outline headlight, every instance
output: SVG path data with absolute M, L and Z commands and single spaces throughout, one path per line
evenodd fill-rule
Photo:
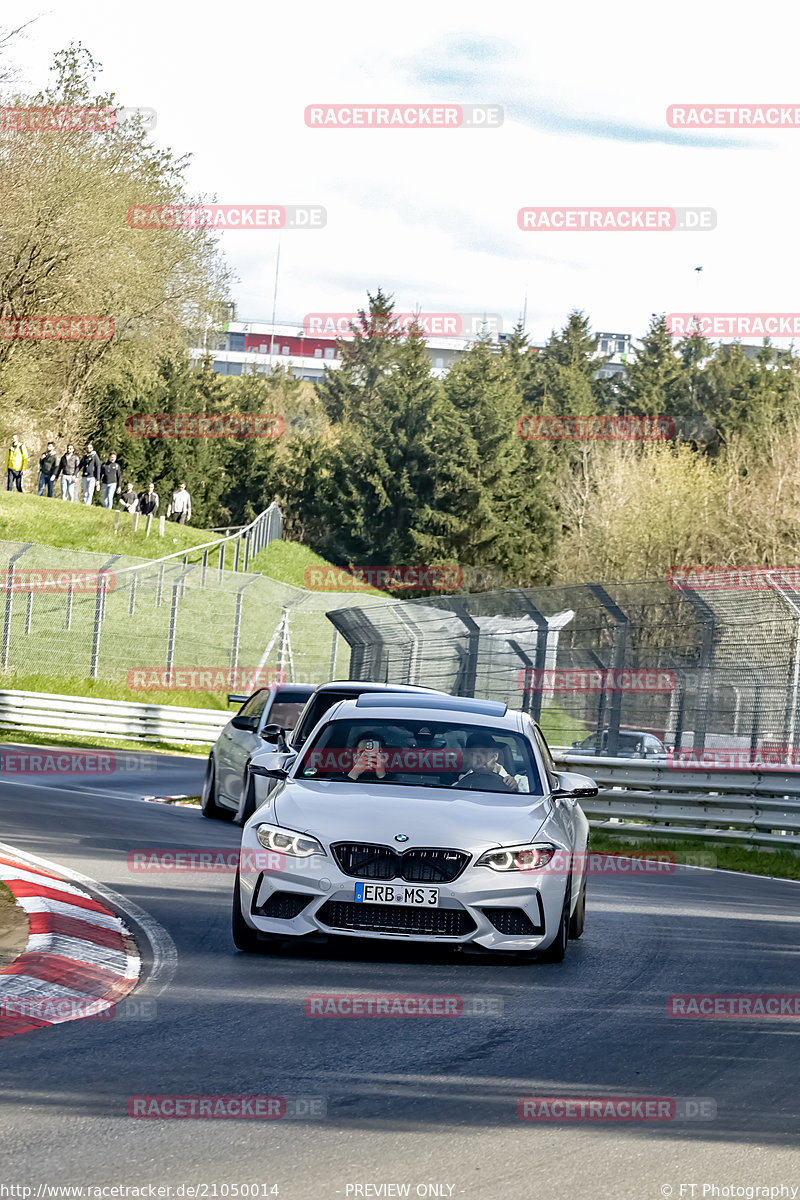
M 259 824 L 256 829 L 256 837 L 260 844 L 267 849 L 279 852 L 288 856 L 303 858 L 315 855 L 326 856 L 326 852 L 318 840 L 312 837 L 267 824 Z
M 499 872 L 522 871 L 532 871 L 541 869 L 548 865 L 559 851 L 556 846 L 548 843 L 535 845 L 527 844 L 486 851 L 476 862 L 475 866 L 485 866 Z M 567 856 L 565 854 L 562 866 L 566 867 Z

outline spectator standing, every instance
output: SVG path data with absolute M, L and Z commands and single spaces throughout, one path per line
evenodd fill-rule
M 86 445 L 85 452 L 80 461 L 79 469 L 81 478 L 83 503 L 90 506 L 100 477 L 100 460 L 89 441 Z
M 104 508 L 109 509 L 113 508 L 113 498 L 117 489 L 121 487 L 121 469 L 116 460 L 116 454 L 112 452 L 106 462 L 102 463 L 100 470 L 101 502 Z
M 56 479 L 61 478 L 61 497 L 62 501 L 76 502 L 75 482 L 81 461 L 72 444 L 68 444 L 66 453 L 61 458 L 56 475 Z
M 7 490 L 12 491 L 15 485 L 18 492 L 22 492 L 22 475 L 27 466 L 28 460 L 28 453 L 25 444 L 20 441 L 18 435 L 14 435 L 7 453 Z
M 155 515 L 159 505 L 159 497 L 155 490 L 153 482 L 150 482 L 146 491 L 139 495 L 139 510 L 145 516 Z
M 181 482 L 177 491 L 173 493 L 172 500 L 168 510 L 168 515 L 174 521 L 181 524 L 185 524 L 191 520 L 191 499 L 190 495 L 186 489 L 186 484 Z
M 138 496 L 133 486 L 133 482 L 128 482 L 126 491 L 119 493 L 119 504 L 121 509 L 132 514 L 138 510 Z
M 58 459 L 53 442 L 48 442 L 46 452 L 39 459 L 39 472 L 38 495 L 43 496 L 46 487 L 48 498 L 52 498 L 54 481 L 56 477 Z

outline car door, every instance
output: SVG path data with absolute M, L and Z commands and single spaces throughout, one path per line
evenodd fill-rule
M 222 799 L 230 804 L 238 805 L 240 797 L 245 766 L 253 751 L 262 744 L 258 734 L 263 714 L 273 695 L 268 687 L 254 693 L 245 703 L 223 732 L 218 743 L 218 748 L 215 756 L 217 765 L 218 789 Z

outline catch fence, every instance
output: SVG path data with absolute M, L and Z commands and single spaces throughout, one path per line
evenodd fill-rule
M 613 756 L 620 749 L 620 729 L 655 734 L 669 746 L 796 749 L 800 740 L 800 593 L 777 571 L 752 587 L 708 589 L 663 581 L 628 582 L 517 589 L 343 608 L 329 617 L 350 647 L 350 677 L 398 683 L 422 683 L 456 695 L 489 697 L 532 713 L 558 745 L 594 737 L 590 752 L 600 750 L 603 731 L 608 730 L 603 752 Z
M 324 613 L 331 604 L 369 603 L 368 596 L 313 593 L 247 570 L 259 550 L 281 535 L 281 513 L 274 504 L 236 534 L 155 560 L 55 548 L 32 543 L 0 542 L 0 685 L 21 675 L 109 680 L 145 693 L 181 690 L 190 705 L 192 692 L 225 692 L 246 689 L 257 667 L 263 670 L 257 681 L 281 680 L 318 683 L 346 670 L 346 651 Z

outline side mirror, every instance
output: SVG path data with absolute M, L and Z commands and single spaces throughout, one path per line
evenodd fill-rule
M 281 726 L 277 724 L 270 724 L 265 726 L 261 733 L 262 739 L 271 744 L 275 744 L 281 752 L 286 752 L 288 748 L 284 732 Z
M 288 769 L 283 767 L 267 768 L 259 764 L 254 764 L 250 763 L 249 770 L 252 774 L 282 781 L 286 779 L 288 775 Z
M 582 798 L 590 798 L 598 795 L 598 788 L 595 782 L 589 777 L 570 772 L 561 772 L 557 774 L 558 786 L 551 794 L 554 800 L 564 799 L 576 801 Z
M 237 715 L 232 718 L 231 723 L 232 727 L 241 730 L 246 730 L 251 732 L 255 732 L 257 725 L 257 718 L 251 716 L 241 715 Z

